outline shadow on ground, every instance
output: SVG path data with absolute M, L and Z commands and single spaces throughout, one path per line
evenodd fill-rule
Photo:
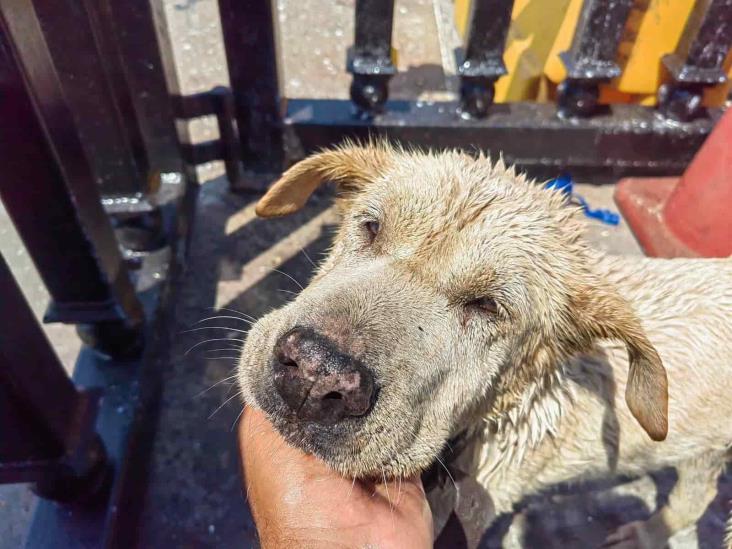
M 248 326 L 246 321 L 228 317 L 195 324 L 208 317 L 219 315 L 237 317 L 222 309 L 231 308 L 256 318 L 289 300 L 299 288 L 294 279 L 305 286 L 313 270 L 310 259 L 319 258 L 330 242 L 328 225 L 319 223 L 330 201 L 321 194 L 316 195 L 302 212 L 283 220 L 269 221 L 255 218 L 252 213 L 254 196 L 230 194 L 223 178 L 203 183 L 199 197 L 187 269 L 180 286 L 179 299 L 175 317 L 178 336 L 171 354 L 174 358 L 164 375 L 164 386 L 158 430 L 151 465 L 150 480 L 140 532 L 140 546 L 148 547 L 247 547 L 255 544 L 255 532 L 240 482 L 238 453 L 234 431 L 242 407 L 233 380 L 226 380 L 233 373 L 237 349 Z M 273 272 L 272 266 L 288 274 Z M 199 329 L 205 326 L 216 326 L 221 328 Z M 293 233 L 299 234 L 302 239 L 293 239 Z

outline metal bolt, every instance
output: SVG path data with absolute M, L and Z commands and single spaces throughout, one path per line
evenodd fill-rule
M 461 103 L 459 112 L 462 118 L 468 119 L 475 118 L 485 118 L 491 105 L 493 104 L 495 92 L 494 80 L 485 78 L 471 79 L 463 77 L 461 88 Z
M 664 84 L 659 89 L 658 95 L 659 111 L 666 118 L 680 122 L 687 122 L 699 117 L 704 113 L 704 109 L 702 105 L 702 91 L 700 88 L 690 87 L 683 88 L 668 84 Z
M 368 113 L 377 113 L 381 111 L 388 97 L 388 78 L 381 75 L 355 75 L 350 88 L 350 94 L 352 101 L 356 104 L 359 109 Z
M 599 96 L 599 89 L 597 83 L 589 83 L 570 80 L 569 79 L 562 82 L 558 88 L 558 98 L 559 116 L 564 118 L 569 117 L 588 117 L 594 114 L 597 108 Z

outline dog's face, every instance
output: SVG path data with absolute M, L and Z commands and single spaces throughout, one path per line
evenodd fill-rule
M 257 206 L 261 216 L 282 215 L 297 210 L 322 180 L 332 180 L 341 186 L 342 221 L 331 252 L 308 287 L 291 303 L 259 320 L 250 331 L 240 362 L 239 379 L 246 401 L 264 410 L 276 427 L 291 443 L 317 455 L 344 475 L 362 477 L 411 475 L 426 468 L 435 460 L 447 440 L 477 417 L 498 417 L 517 403 L 528 389 L 554 371 L 559 361 L 604 336 L 624 340 L 631 360 L 627 399 L 632 412 L 653 439 L 663 439 L 666 431 L 666 380 L 664 368 L 627 303 L 593 274 L 580 238 L 580 224 L 560 196 L 524 180 L 509 169 L 458 153 L 434 155 L 396 151 L 385 146 L 346 147 L 311 157 L 286 172 Z

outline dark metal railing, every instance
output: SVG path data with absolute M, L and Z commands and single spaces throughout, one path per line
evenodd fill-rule
M 704 89 L 711 86 L 725 83 L 728 79 L 722 67 L 732 45 L 732 4 L 727 0 L 701 0 L 696 2 L 692 13 L 688 19 L 681 39 L 674 52 L 664 56 L 663 63 L 670 76 L 670 81 L 659 90 L 660 110 L 667 117 L 681 121 L 688 121 L 702 114 L 702 97 Z
M 280 89 L 276 22 L 270 0 L 219 0 L 222 23 L 246 169 L 261 170 L 262 155 L 270 160 L 267 170 L 272 171 L 278 161 L 291 162 L 316 149 L 350 138 L 380 136 L 432 148 L 449 147 L 485 150 L 538 175 L 569 169 L 629 173 L 681 173 L 702 143 L 719 117 L 719 110 L 697 108 L 701 90 L 724 80 L 720 65 L 732 42 L 727 22 L 731 9 L 724 12 L 725 0 L 698 2 L 677 52 L 665 60 L 671 74 L 669 85 L 663 88 L 659 108 L 634 105 L 598 106 L 598 85 L 619 75 L 622 70 L 615 59 L 633 1 L 610 2 L 585 0 L 570 49 L 562 55 L 568 78 L 559 86 L 557 104 L 532 102 L 493 104 L 493 85 L 507 71 L 502 59 L 513 2 L 509 0 L 473 1 L 467 26 L 466 41 L 457 63 L 461 82 L 459 101 L 429 102 L 388 100 L 388 81 L 396 73 L 391 46 L 393 0 L 360 0 L 356 2 L 354 46 L 348 51 L 347 68 L 354 75 L 349 100 L 283 99 Z M 687 68 L 698 65 L 705 67 L 704 77 L 694 78 Z M 709 32 L 712 16 L 719 21 L 718 33 Z M 703 52 L 716 52 L 703 62 L 699 58 Z M 252 184 L 242 182 L 239 189 L 256 189 Z M 686 66 L 674 60 L 689 59 Z
M 558 98 L 559 114 L 566 117 L 577 116 L 590 116 L 596 112 L 599 96 L 599 83 L 606 82 L 620 75 L 622 71 L 616 60 L 618 47 L 634 0 L 619 0 L 611 2 L 604 0 L 585 0 L 575 31 L 571 47 L 568 51 L 559 54 L 567 70 L 567 78 L 560 84 Z
M 169 59 L 160 48 L 151 7 L 147 2 L 0 0 L 0 197 L 51 298 L 43 321 L 74 324 L 85 344 L 69 377 L 30 309 L 4 258 L 0 261 L 0 483 L 32 482 L 41 498 L 27 542 L 29 547 L 49 547 L 72 540 L 80 546 L 130 546 L 136 530 L 125 521 L 134 520 L 134 509 L 119 517 L 115 507 L 138 489 L 146 463 L 143 436 L 150 437 L 160 373 L 154 368 L 167 351 L 167 340 L 157 319 L 169 308 L 166 273 L 176 273 L 181 261 L 193 188 L 188 185 L 173 115 L 174 107 L 164 68 Z M 216 104 L 219 111 L 233 118 L 230 94 Z M 47 500 L 73 503 L 74 513 Z M 237 143 L 231 129 L 225 143 Z
M 388 82 L 397 71 L 393 60 L 392 37 L 394 0 L 357 0 L 355 8 L 355 27 L 354 46 L 348 50 L 346 65 L 353 78 L 350 90 L 350 96 L 357 108 L 365 112 L 376 113 L 382 110 L 388 98 Z
M 494 87 L 496 80 L 508 72 L 503 60 L 503 55 L 513 7 L 513 0 L 492 0 L 472 2 L 469 17 L 464 52 L 458 66 L 461 82 L 460 92 L 461 98 L 460 113 L 470 118 L 482 118 L 487 116 L 494 99 Z
M 0 355 L 0 482 L 34 482 L 38 484 L 38 492 L 46 497 L 59 500 L 72 500 L 93 495 L 104 481 L 108 466 L 105 449 L 94 428 L 101 392 L 97 390 L 79 391 L 70 380 L 36 321 L 4 259 L 0 255 L 0 316 L 3 328 Z

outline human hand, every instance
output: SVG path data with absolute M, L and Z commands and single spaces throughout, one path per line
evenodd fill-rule
M 266 549 L 284 547 L 338 547 L 423 548 L 432 547 L 433 526 L 431 512 L 419 477 L 399 481 L 377 482 L 356 481 L 342 477 L 317 458 L 287 444 L 261 411 L 247 407 L 239 424 L 239 442 L 248 501 L 258 529 L 262 546 Z

